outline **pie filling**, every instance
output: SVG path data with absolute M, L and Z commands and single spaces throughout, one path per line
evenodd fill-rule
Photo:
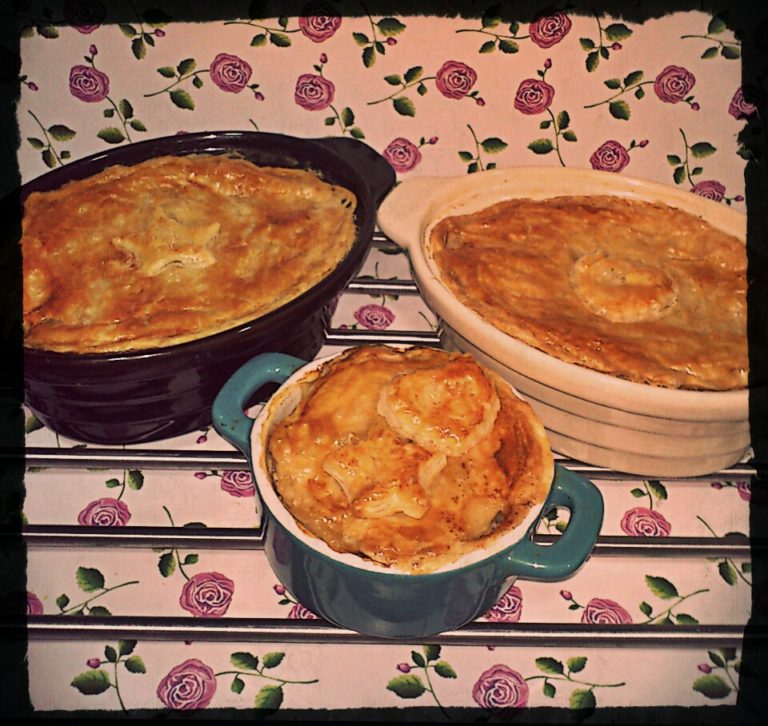
M 302 528 L 340 552 L 353 553 L 384 566 L 411 573 L 431 572 L 467 553 L 483 549 L 517 525 L 548 493 L 553 474 L 553 459 L 543 427 L 528 404 L 518 398 L 500 378 L 480 367 L 470 356 L 423 348 L 396 349 L 382 346 L 354 347 L 325 364 L 302 383 L 302 398 L 293 412 L 271 429 L 266 442 L 268 468 L 276 492 Z

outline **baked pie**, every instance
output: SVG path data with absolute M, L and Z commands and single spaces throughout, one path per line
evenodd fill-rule
M 272 427 L 266 439 L 266 463 L 276 492 L 301 527 L 339 552 L 355 553 L 384 566 L 412 573 L 430 572 L 468 552 L 481 549 L 517 525 L 534 506 L 544 500 L 554 475 L 553 459 L 543 427 L 528 404 L 517 397 L 503 380 L 478 365 L 471 356 L 426 348 L 397 349 L 384 346 L 365 346 L 344 351 L 301 380 L 301 399 L 292 413 Z
M 746 285 L 746 251 L 744 242 L 690 213 L 664 204 L 603 195 L 563 196 L 540 200 L 526 198 L 505 200 L 482 210 L 441 219 L 429 232 L 428 247 L 444 285 L 463 303 L 499 330 L 558 359 L 635 382 L 670 388 L 721 391 L 746 387 L 748 375 Z
M 26 347 L 61 352 L 89 353 L 118 352 L 164 347 L 208 336 L 258 318 L 295 298 L 318 283 L 340 263 L 355 242 L 355 195 L 345 188 L 323 181 L 314 171 L 260 166 L 241 158 L 210 154 L 162 156 L 132 166 L 114 165 L 89 178 L 71 182 L 55 190 L 31 193 L 25 203 L 22 232 L 24 291 L 22 314 Z

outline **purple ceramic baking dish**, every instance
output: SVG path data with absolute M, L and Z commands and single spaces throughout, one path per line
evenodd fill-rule
M 44 174 L 22 186 L 22 202 L 31 192 L 55 189 L 72 180 L 86 178 L 114 164 L 132 165 L 159 155 L 201 153 L 236 154 L 260 165 L 310 169 L 320 173 L 324 180 L 349 188 L 359 199 L 356 211 L 357 239 L 343 261 L 317 285 L 281 307 L 246 324 L 201 339 L 172 346 L 126 353 L 84 354 L 57 353 L 24 348 L 25 403 L 48 428 L 73 439 L 100 444 L 134 444 L 180 435 L 211 424 L 211 404 L 222 385 L 241 364 L 260 352 L 277 351 L 311 360 L 322 346 L 325 329 L 339 294 L 360 268 L 369 249 L 378 204 L 394 184 L 395 174 L 387 161 L 363 142 L 341 137 L 307 139 L 260 132 L 226 131 L 192 133 L 154 139 L 91 155 Z

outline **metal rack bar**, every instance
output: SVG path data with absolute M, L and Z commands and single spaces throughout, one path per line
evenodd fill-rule
M 342 345 L 346 346 L 370 344 L 392 344 L 433 346 L 438 348 L 441 344 L 438 332 L 426 331 L 393 331 L 383 330 L 379 331 L 356 329 L 331 329 L 326 332 L 325 341 L 327 345 Z
M 370 644 L 414 642 L 410 640 L 387 640 L 346 630 L 322 620 L 298 620 L 267 618 L 249 618 L 193 619 L 188 617 L 120 616 L 105 617 L 40 615 L 17 619 L 7 616 L 0 618 L 0 631 L 17 629 L 31 640 L 89 639 L 104 640 L 128 639 L 166 641 L 192 640 L 197 641 Z M 741 647 L 744 635 L 744 625 L 623 625 L 619 626 L 580 624 L 475 622 L 461 628 L 419 640 L 434 644 L 455 645 L 563 647 L 567 646 L 624 647 Z M 768 638 L 768 632 L 762 629 L 750 633 L 750 639 L 764 641 Z
M 132 526 L 108 528 L 65 525 L 38 525 L 24 525 L 20 530 L 0 529 L 0 539 L 21 537 L 28 546 L 85 547 L 89 546 L 161 548 L 254 549 L 263 549 L 265 529 L 212 527 L 208 528 L 185 528 L 141 526 Z M 761 539 L 750 540 L 746 536 L 732 535 L 724 537 L 633 537 L 600 535 L 592 552 L 592 557 L 693 557 L 749 559 L 755 551 L 768 551 L 768 541 Z M 556 541 L 559 535 L 538 534 L 532 539 L 539 544 L 548 545 Z
M 28 468 L 78 468 L 82 469 L 119 468 L 194 470 L 203 469 L 220 469 L 246 470 L 248 466 L 245 456 L 239 450 L 223 451 L 152 449 L 120 449 L 93 447 L 78 448 L 30 447 L 26 449 L 5 447 L 0 447 L 0 460 L 23 460 Z M 768 464 L 751 462 L 747 464 L 738 464 L 707 475 L 678 479 L 675 481 L 729 481 L 749 478 L 768 470 Z M 590 479 L 601 481 L 637 479 L 637 476 L 563 457 L 556 457 L 557 463 Z
M 378 279 L 372 278 L 360 277 L 352 280 L 348 285 L 345 291 L 347 293 L 378 295 L 386 294 L 395 295 L 418 295 L 419 291 L 414 281 L 401 279 Z

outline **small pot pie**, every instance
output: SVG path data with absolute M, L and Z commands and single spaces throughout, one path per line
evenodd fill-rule
M 326 277 L 343 259 L 356 240 L 355 210 L 357 201 L 352 191 L 326 182 L 310 170 L 258 166 L 246 160 L 225 155 L 193 154 L 157 157 L 132 166 L 114 165 L 95 175 L 49 191 L 31 193 L 25 202 L 22 236 L 24 290 L 23 323 L 26 347 L 50 351 L 82 354 L 131 351 L 165 347 L 216 334 L 262 316 L 301 295 Z
M 539 200 L 525 198 L 505 200 L 479 211 L 441 219 L 429 232 L 428 247 L 443 283 L 458 300 L 501 331 L 555 358 L 634 382 L 675 389 L 722 391 L 746 387 L 748 372 L 746 321 L 746 251 L 744 242 L 692 214 L 664 204 L 603 195 L 588 196 L 562 196 Z
M 544 501 L 554 474 L 554 462 L 544 430 L 530 406 L 516 395 L 502 379 L 478 365 L 471 356 L 427 348 L 396 349 L 385 346 L 366 346 L 347 350 L 301 380 L 301 398 L 293 412 L 272 427 L 266 438 L 266 463 L 275 491 L 301 527 L 339 552 L 354 553 L 383 566 L 414 574 L 431 572 L 493 542 L 521 522 L 533 506 Z

